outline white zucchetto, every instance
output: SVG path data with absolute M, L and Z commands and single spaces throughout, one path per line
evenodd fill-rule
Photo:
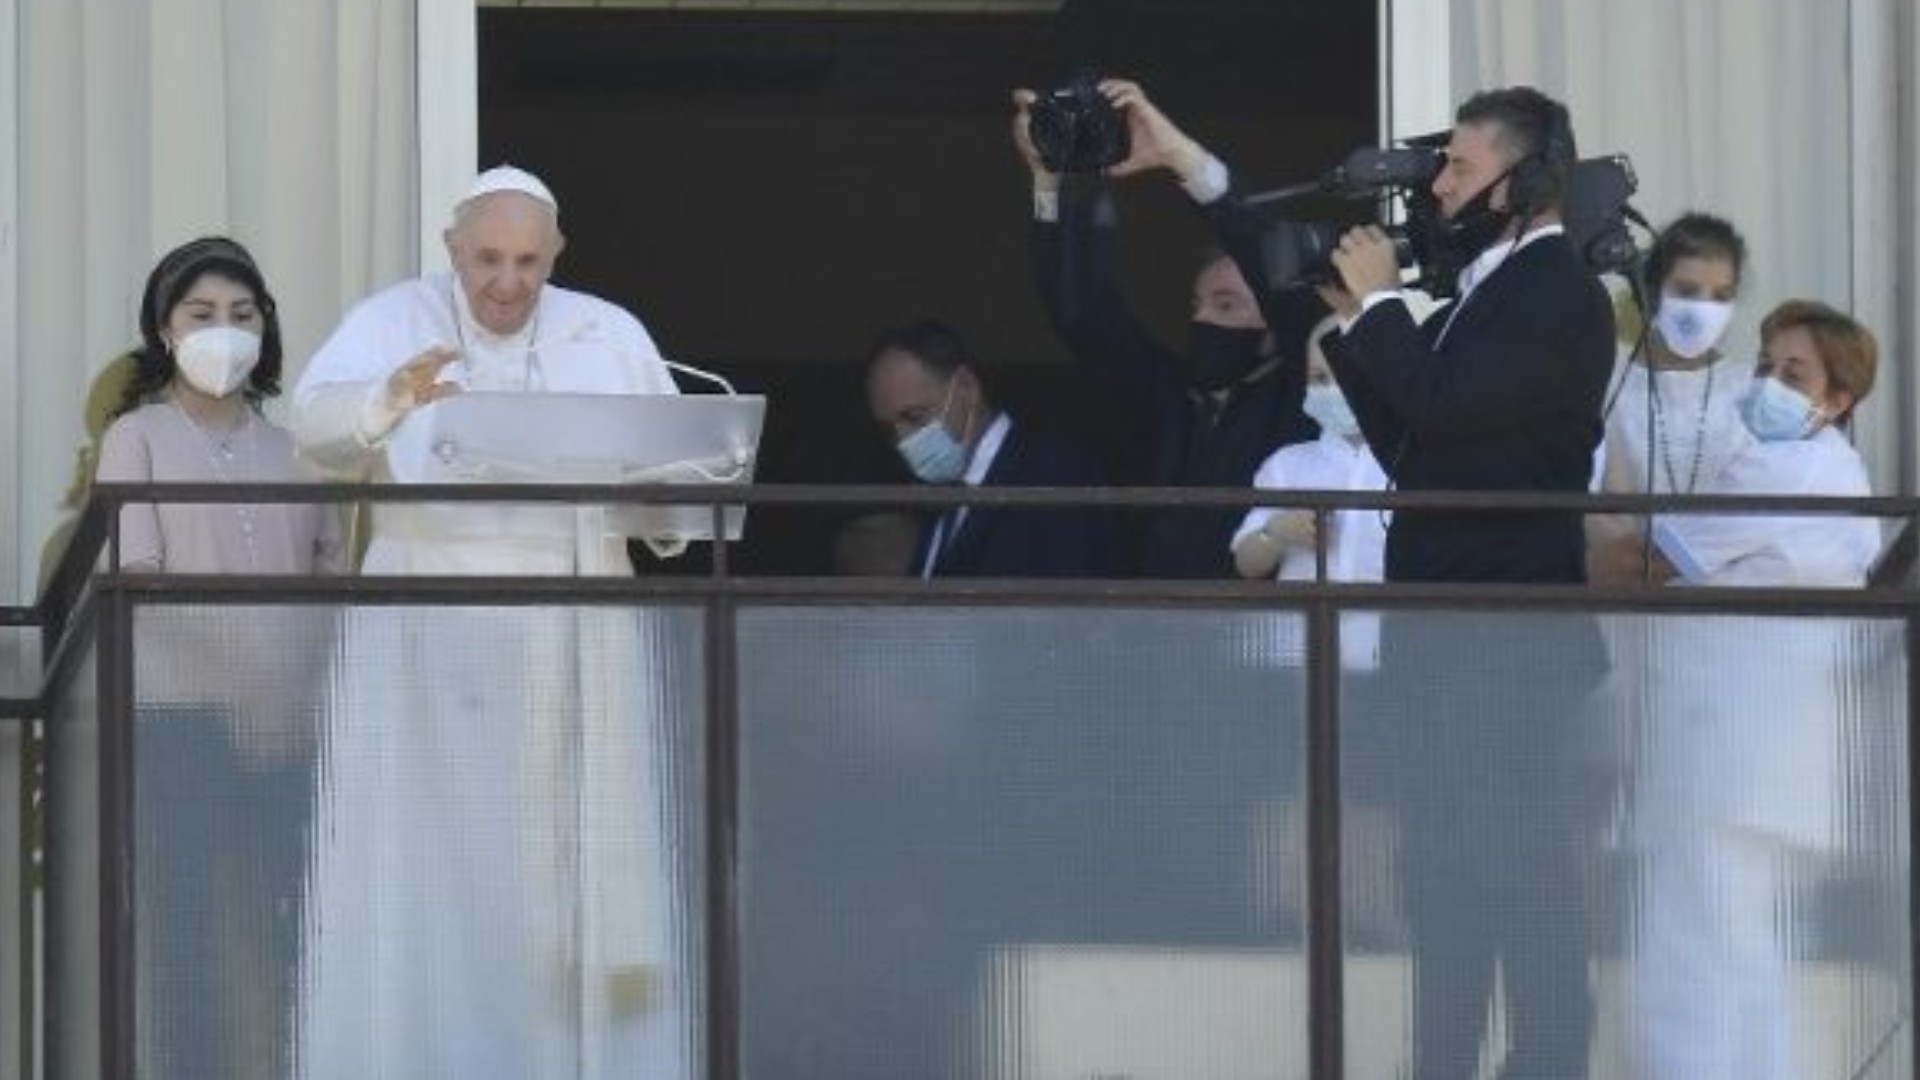
M 461 201 L 460 206 L 482 196 L 502 192 L 516 192 L 529 196 L 558 214 L 557 200 L 547 186 L 537 177 L 531 173 L 511 165 L 500 165 L 479 174 Z

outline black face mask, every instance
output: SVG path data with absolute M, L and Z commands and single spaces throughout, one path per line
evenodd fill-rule
M 1491 204 L 1493 193 L 1513 170 L 1509 169 L 1461 207 L 1452 217 L 1441 219 L 1436 216 L 1431 222 L 1432 234 L 1427 245 L 1437 265 L 1428 272 L 1434 283 L 1451 294 L 1457 275 L 1503 236 L 1514 220 L 1511 209 L 1494 209 Z
M 1267 359 L 1262 350 L 1267 331 L 1257 328 L 1247 329 L 1227 327 L 1202 321 L 1193 321 L 1190 332 L 1190 382 L 1197 389 L 1209 392 L 1224 390 L 1245 377 Z

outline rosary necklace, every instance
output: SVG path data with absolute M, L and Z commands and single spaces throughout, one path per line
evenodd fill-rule
M 1654 437 L 1672 494 L 1691 494 L 1695 491 L 1704 454 L 1708 416 L 1717 364 L 1707 367 L 1706 383 L 1696 418 L 1693 447 L 1687 485 L 1684 489 L 1679 486 L 1671 454 L 1670 438 L 1664 415 L 1664 405 L 1656 394 L 1655 426 Z M 1658 372 L 1650 366 L 1648 371 L 1651 378 L 1658 378 Z
M 243 407 L 240 426 L 220 436 L 211 433 L 194 418 L 176 396 L 169 395 L 168 400 L 181 420 L 194 434 L 204 449 L 216 479 L 222 483 L 235 483 L 240 444 L 252 427 Z M 245 504 L 227 504 L 238 520 L 250 570 L 258 571 L 260 564 L 257 542 L 257 507 Z

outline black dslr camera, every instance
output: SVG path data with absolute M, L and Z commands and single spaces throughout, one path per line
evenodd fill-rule
M 1051 172 L 1096 173 L 1125 160 L 1132 150 L 1126 121 L 1098 90 L 1098 78 L 1091 69 L 1080 69 L 1061 87 L 1039 95 L 1029 110 L 1029 134 L 1044 166 Z

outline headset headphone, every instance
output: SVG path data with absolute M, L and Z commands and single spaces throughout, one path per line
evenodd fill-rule
M 1559 202 L 1564 195 L 1568 179 L 1576 154 L 1570 120 L 1565 106 L 1542 96 L 1535 106 L 1539 142 L 1536 149 L 1522 157 L 1509 171 L 1507 204 L 1516 218 L 1526 221 Z

